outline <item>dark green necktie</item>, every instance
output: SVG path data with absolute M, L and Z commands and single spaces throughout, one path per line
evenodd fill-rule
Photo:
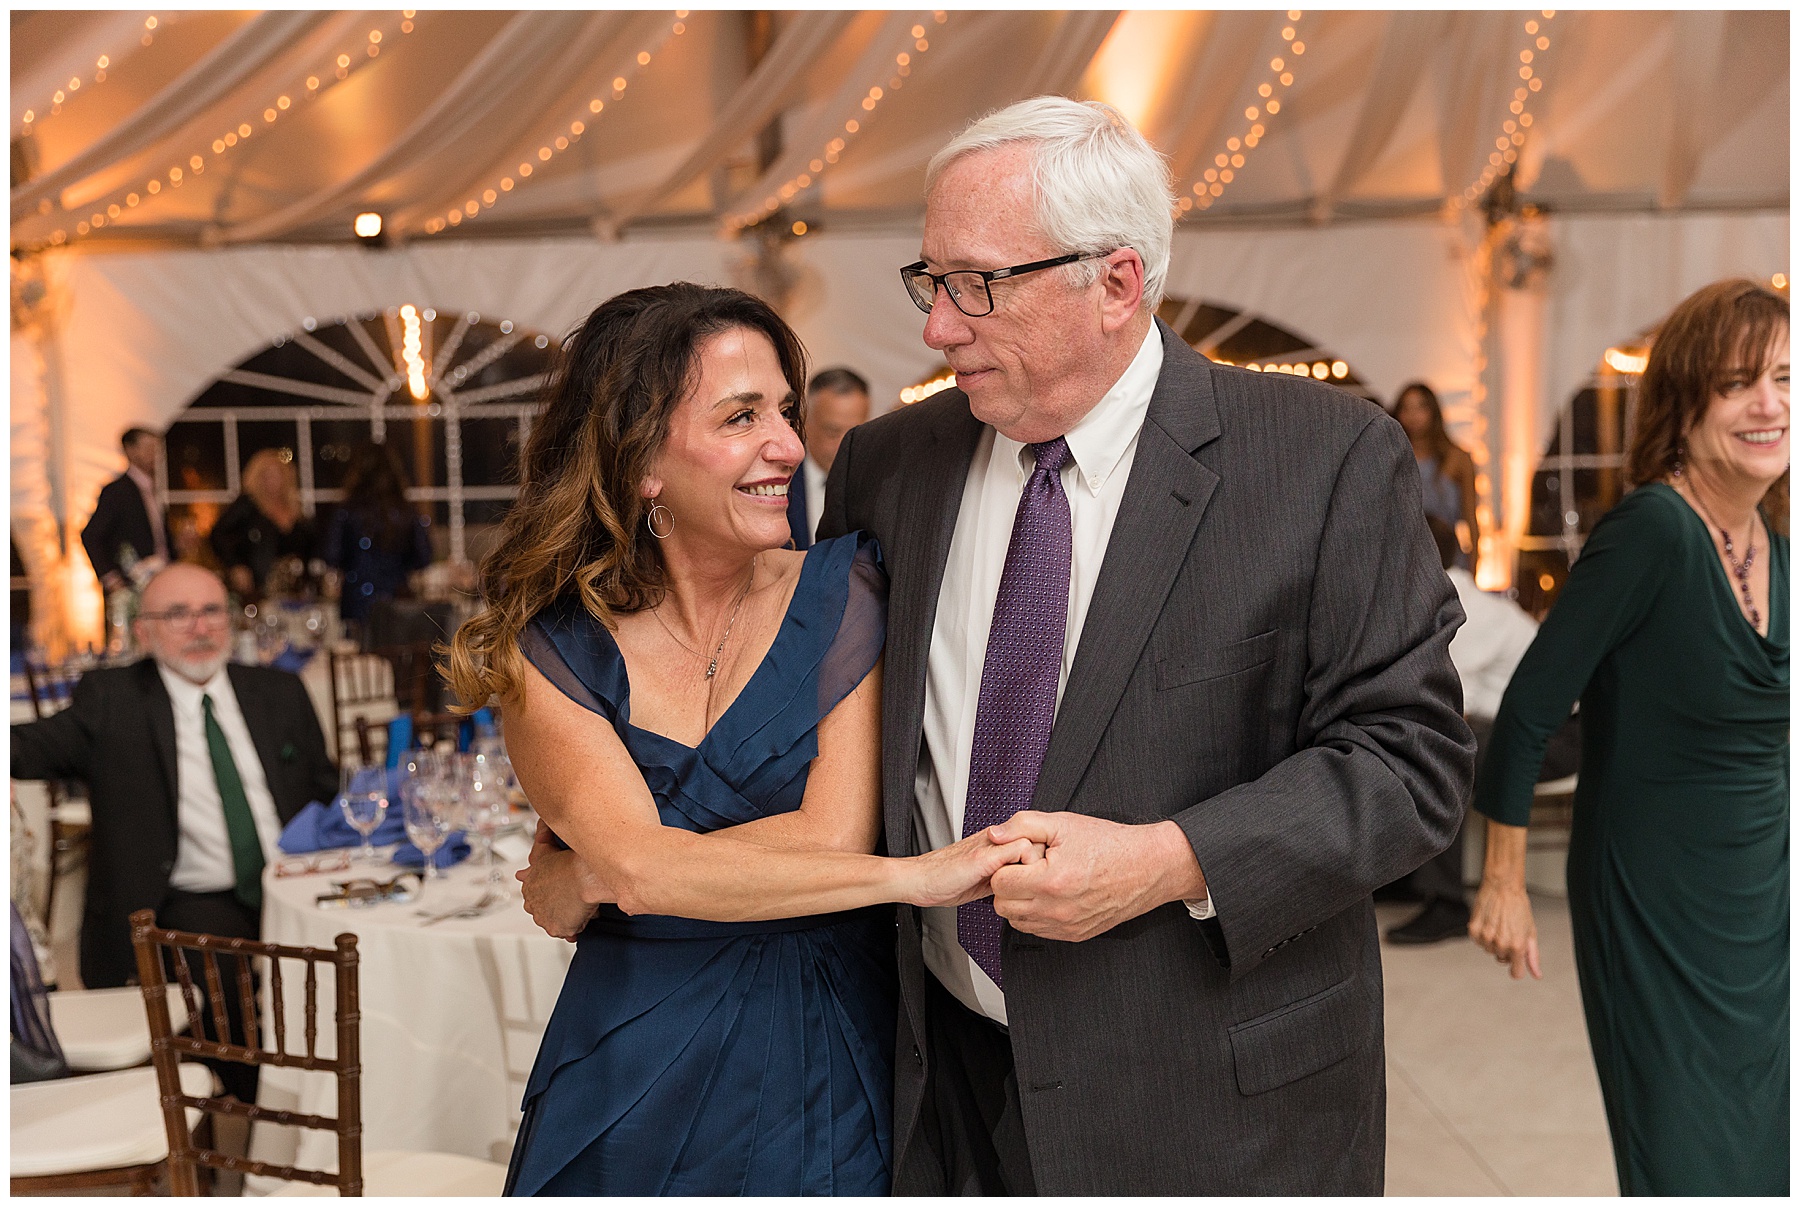
M 236 880 L 234 891 L 237 899 L 250 909 L 260 910 L 262 897 L 261 876 L 265 860 L 248 799 L 225 734 L 215 716 L 213 697 L 203 693 L 203 707 L 206 738 L 222 805 L 232 851 Z

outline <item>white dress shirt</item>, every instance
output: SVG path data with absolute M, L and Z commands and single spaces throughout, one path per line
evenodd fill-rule
M 979 693 L 992 617 L 1018 503 L 1036 461 L 1026 446 L 989 428 L 980 437 L 967 478 L 943 577 L 929 651 L 923 723 L 924 749 L 916 779 L 915 837 L 920 850 L 939 849 L 961 839 Z M 1072 558 L 1068 615 L 1057 689 L 1059 706 L 1134 459 L 1138 437 L 1164 361 L 1161 336 L 1153 324 L 1139 351 L 1117 383 L 1065 437 L 1071 454 L 1060 473 L 1072 521 Z M 1003 992 L 958 944 L 955 908 L 924 910 L 923 948 L 926 966 L 965 1006 L 1004 1024 L 1007 1018 Z M 1189 904 L 1196 917 L 1211 917 L 1210 901 Z
M 809 454 L 803 458 L 802 467 L 806 494 L 805 498 L 809 536 L 816 544 L 818 527 L 822 516 L 828 473 L 816 464 Z
M 128 466 L 126 474 L 139 489 L 152 532 L 153 549 L 135 551 L 140 559 L 152 556 L 165 560 L 169 557 L 165 529 L 155 497 L 154 483 L 150 477 L 135 466 Z
M 173 708 L 176 745 L 179 840 L 176 861 L 169 880 L 172 888 L 195 893 L 229 891 L 236 886 L 236 874 L 228 831 L 205 732 L 202 695 L 212 696 L 214 714 L 225 736 L 249 802 L 266 862 L 276 860 L 281 826 L 265 773 L 226 670 L 222 667 L 204 686 L 195 684 L 158 663 L 158 669 Z
M 1506 597 L 1480 590 L 1470 572 L 1458 566 L 1446 572 L 1456 590 L 1467 619 L 1452 637 L 1448 652 L 1463 685 L 1465 716 L 1491 720 L 1495 717 L 1508 682 L 1537 634 L 1538 624 L 1524 609 Z

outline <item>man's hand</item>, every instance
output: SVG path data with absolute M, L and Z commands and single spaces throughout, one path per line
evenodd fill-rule
M 1205 897 L 1206 885 L 1185 834 L 1171 821 L 1145 825 L 1120 824 L 1070 812 L 1044 813 L 1024 810 L 988 832 L 997 844 L 1026 839 L 1044 846 L 1043 859 L 999 868 L 991 877 L 996 912 L 1019 931 L 1061 941 L 1084 941 L 1170 901 Z
M 536 924 L 549 935 L 573 942 L 597 911 L 597 903 L 612 899 L 591 869 L 576 853 L 558 846 L 550 828 L 539 819 L 527 867 L 514 874 L 523 887 L 524 906 Z

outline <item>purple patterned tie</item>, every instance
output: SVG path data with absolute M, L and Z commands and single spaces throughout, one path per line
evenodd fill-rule
M 1029 805 L 1051 733 L 1066 633 L 1072 553 L 1072 517 L 1058 472 L 1070 456 L 1065 439 L 1029 446 L 1037 461 L 1019 502 L 993 612 L 979 694 L 962 831 L 964 837 L 1003 822 Z M 989 897 L 958 906 L 958 943 L 999 986 L 1002 982 L 1000 947 L 1002 924 Z

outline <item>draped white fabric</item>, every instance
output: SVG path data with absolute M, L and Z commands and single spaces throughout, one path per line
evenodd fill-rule
M 776 13 L 760 60 L 750 14 L 731 11 L 189 12 L 120 14 L 43 11 L 14 15 L 13 133 L 30 178 L 14 187 L 13 523 L 34 578 L 78 613 L 98 598 L 75 538 L 102 483 L 122 467 L 116 436 L 128 424 L 164 425 L 220 373 L 300 325 L 406 302 L 486 314 L 559 336 L 599 300 L 631 286 L 690 277 L 778 294 L 819 364 L 851 364 L 873 381 L 878 408 L 938 366 L 893 270 L 916 256 L 924 164 L 970 117 L 1028 95 L 1051 90 L 1112 101 L 1166 153 L 1183 196 L 1211 170 L 1228 189 L 1178 229 L 1168 292 L 1265 317 L 1345 360 L 1382 397 L 1416 376 L 1438 386 L 1458 435 L 1484 428 L 1502 531 L 1522 531 L 1525 487 L 1561 407 L 1609 344 L 1634 337 L 1691 288 L 1721 275 L 1788 273 L 1788 19 L 1783 11 L 1517 12 L 1280 11 L 796 11 Z M 1487 291 L 1480 221 L 1434 216 L 1482 178 L 1499 147 L 1516 147 L 1518 199 L 1544 207 L 1553 267 L 1527 290 Z M 398 249 L 373 253 L 346 245 L 351 216 L 378 210 Z M 731 221 L 759 213 L 772 193 L 788 207 L 760 238 L 720 241 Z M 49 296 L 20 304 L 24 278 L 43 281 Z M 775 248 L 798 217 L 813 233 Z M 74 554 L 65 561 L 49 534 L 60 524 Z M 1529 126 L 1511 107 L 1527 87 Z
M 49 307 L 63 315 L 48 336 L 14 335 L 12 500 L 16 520 L 59 513 L 73 535 L 85 521 L 101 485 L 123 467 L 116 438 L 126 425 L 165 426 L 220 374 L 311 318 L 321 322 L 408 302 L 452 312 L 469 309 L 559 337 L 603 299 L 627 288 L 679 279 L 745 284 L 755 267 L 747 247 L 708 239 L 605 242 L 584 239 L 429 244 L 392 252 L 265 246 L 229 250 L 48 256 Z M 1464 228 L 1430 220 L 1279 231 L 1182 231 L 1175 244 L 1167 292 L 1266 317 L 1347 362 L 1384 399 L 1413 377 L 1433 382 L 1456 420 L 1477 386 L 1479 300 L 1470 287 Z M 1513 367 L 1505 434 L 1489 433 L 1498 459 L 1531 468 L 1547 443 L 1559 409 L 1584 381 L 1607 346 L 1635 338 L 1693 288 L 1723 275 L 1767 276 L 1788 269 L 1785 213 L 1558 218 L 1549 224 L 1556 263 L 1526 325 L 1502 318 Z M 917 236 L 826 236 L 787 247 L 784 262 L 794 281 L 787 311 L 818 365 L 849 364 L 871 379 L 878 409 L 894 405 L 899 391 L 942 363 L 919 339 L 924 319 L 905 296 L 894 270 L 918 255 Z M 1523 520 L 1518 499 L 1503 501 L 1507 519 Z M 1521 362 L 1519 339 L 1541 349 Z M 49 433 L 61 423 L 60 453 Z
M 135 45 L 137 26 L 108 14 L 36 12 L 15 20 L 13 121 L 35 175 L 12 190 L 15 247 L 129 236 L 176 244 L 297 237 L 345 239 L 354 213 L 377 208 L 394 235 L 577 232 L 677 223 L 712 232 L 804 174 L 789 203 L 814 226 L 916 216 L 920 175 L 931 152 L 974 115 L 1049 90 L 1113 101 L 1168 153 L 1184 192 L 1227 150 L 1247 157 L 1206 218 L 1231 214 L 1285 222 L 1426 212 L 1474 184 L 1509 134 L 1520 133 L 1516 183 L 1527 197 L 1561 210 L 1784 205 L 1787 191 L 1787 19 L 1781 11 L 1690 12 L 1310 11 L 1291 24 L 1283 11 L 964 11 L 776 13 L 771 49 L 755 62 L 745 12 L 451 10 L 415 13 L 204 12 L 165 14 L 153 47 Z M 1256 145 L 1230 148 L 1272 85 L 1282 106 Z M 781 152 L 767 165 L 745 146 L 773 121 Z M 1510 110 L 1531 71 L 1529 138 Z M 169 173 L 199 153 L 206 169 L 172 188 Z M 46 90 L 86 79 L 53 113 Z M 820 148 L 835 135 L 849 142 L 828 162 Z M 110 52 L 106 82 L 95 82 L 92 64 Z M 103 230 L 75 230 L 98 212 Z

